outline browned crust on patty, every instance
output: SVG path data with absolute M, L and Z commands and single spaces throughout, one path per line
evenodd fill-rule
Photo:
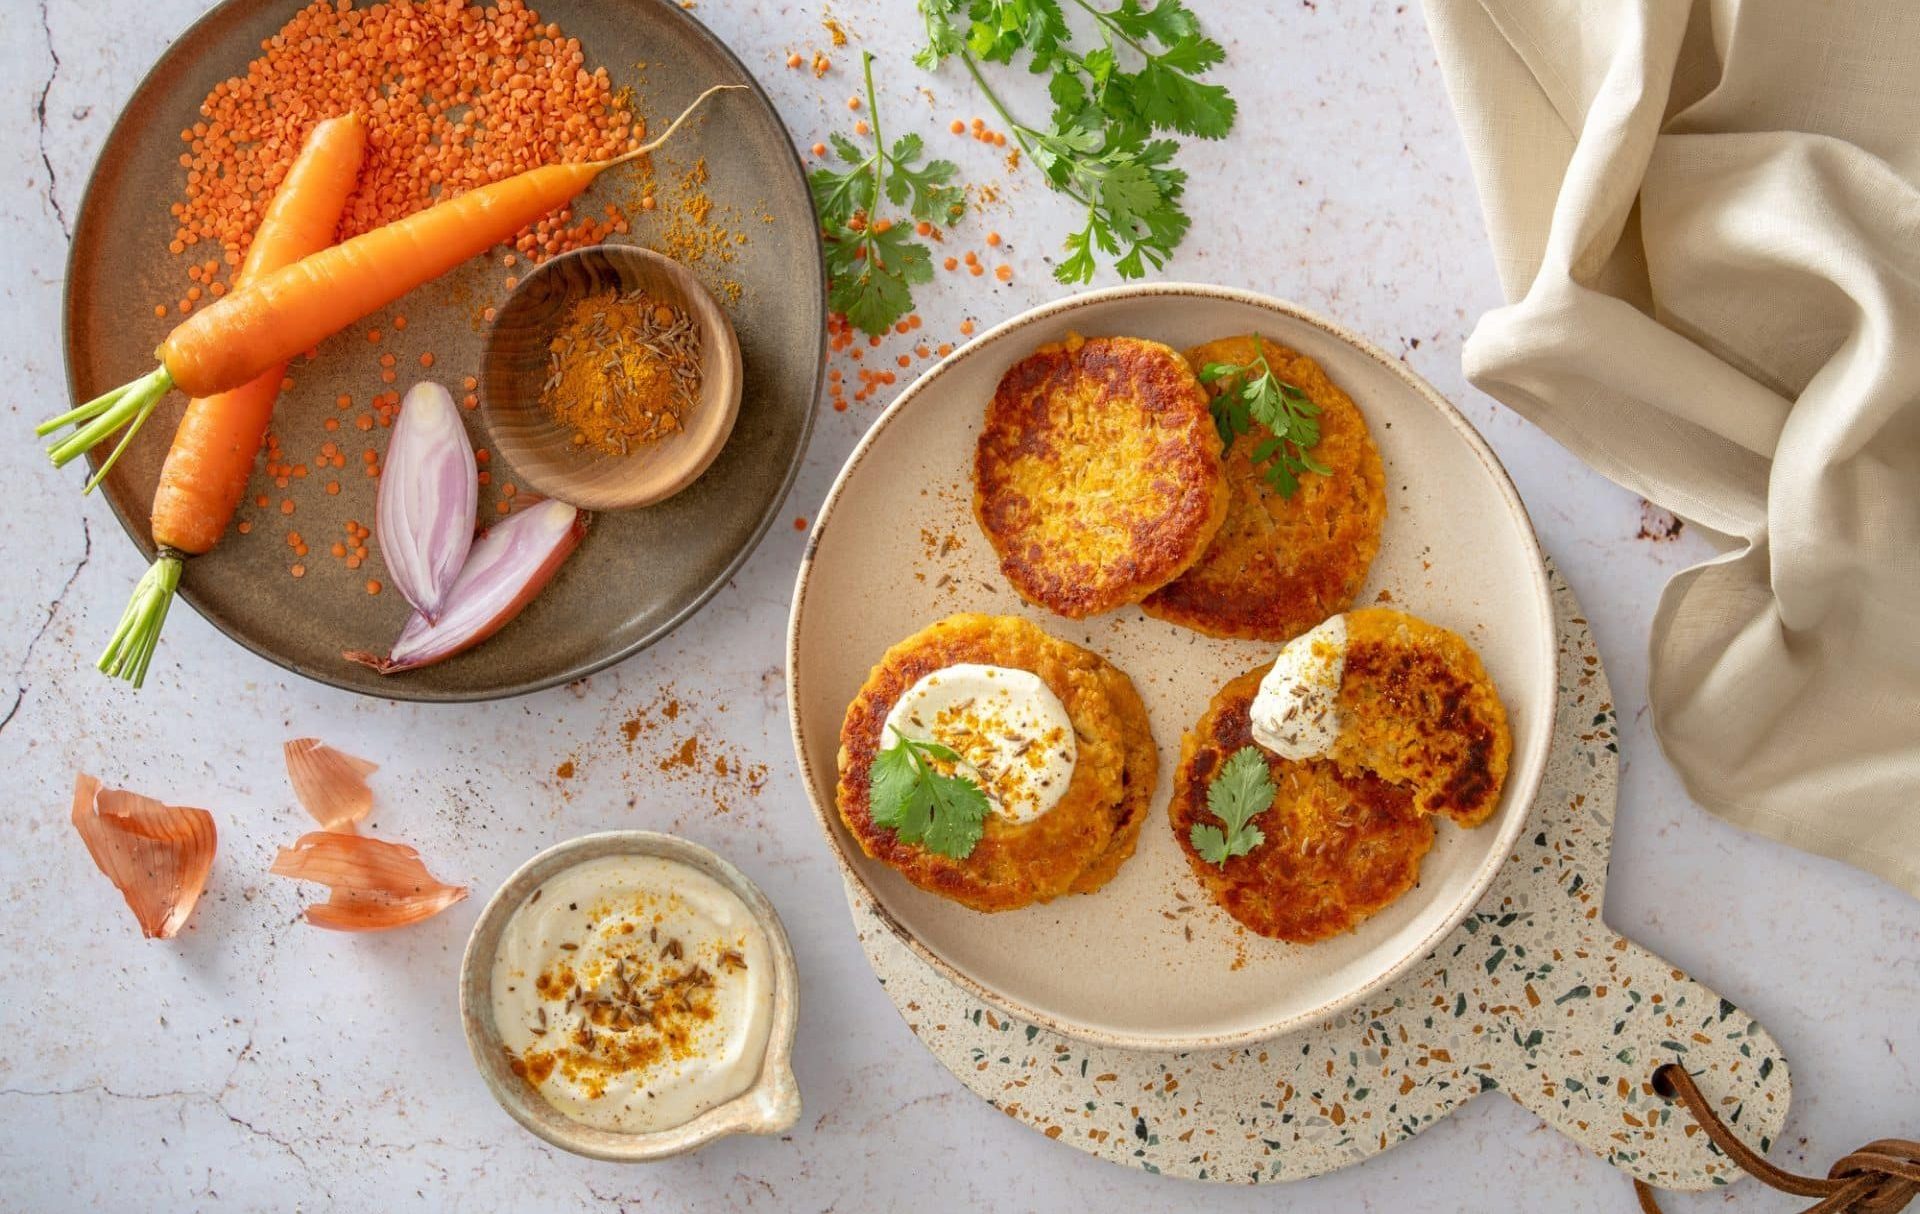
M 1201 720 L 1184 737 L 1169 810 L 1170 825 L 1192 868 L 1215 901 L 1244 926 L 1261 935 L 1297 943 L 1319 941 L 1350 930 L 1391 903 L 1417 883 L 1421 860 L 1433 845 L 1433 820 L 1414 807 L 1412 794 L 1367 772 L 1347 769 L 1327 760 L 1289 761 L 1258 747 L 1252 738 L 1249 710 L 1267 665 L 1231 681 L 1213 699 Z M 1219 824 L 1207 805 L 1208 786 L 1226 760 L 1246 746 L 1253 746 L 1266 760 L 1277 792 L 1272 807 L 1253 819 L 1266 838 L 1250 852 L 1217 866 L 1200 858 L 1189 837 L 1195 823 Z
M 850 704 L 841 733 L 837 803 L 844 824 L 866 854 L 894 868 L 916 886 L 981 911 L 1005 911 L 1062 895 L 1109 850 L 1116 830 L 1116 808 L 1124 801 L 1130 731 L 1111 700 L 1111 667 L 1096 654 L 1050 636 L 1027 620 L 963 613 L 937 622 L 888 649 Z M 1074 726 L 1077 756 L 1066 792 L 1052 809 L 1030 822 L 1013 825 L 990 813 L 983 837 L 968 857 L 959 860 L 899 840 L 894 832 L 871 821 L 871 764 L 881 748 L 885 717 L 901 696 L 924 675 L 964 661 L 1032 671 L 1060 698 Z
M 1124 793 L 1115 806 L 1114 832 L 1107 849 L 1072 882 L 1071 893 L 1093 893 L 1111 880 L 1134 853 L 1143 826 L 1149 814 L 1158 776 L 1158 751 L 1145 707 L 1129 676 L 1103 659 L 1103 680 L 1111 704 L 1120 721 L 1124 743 L 1123 774 Z
M 1185 355 L 1197 372 L 1209 363 L 1250 364 L 1260 350 L 1276 376 L 1298 387 L 1320 410 L 1321 438 L 1310 455 L 1329 470 L 1327 474 L 1305 473 L 1292 497 L 1282 497 L 1251 463 L 1251 451 L 1273 435 L 1257 422 L 1228 449 L 1223 462 L 1231 496 L 1225 519 L 1199 560 L 1177 579 L 1148 595 L 1142 606 L 1147 613 L 1213 636 L 1284 642 L 1353 605 L 1379 549 L 1385 509 L 1384 475 L 1380 457 L 1361 411 L 1313 359 L 1269 340 L 1248 335 L 1219 339 L 1193 348 Z M 1207 387 L 1215 395 L 1232 385 L 1223 379 Z
M 1131 604 L 1178 576 L 1198 559 L 1227 512 L 1228 492 L 1221 466 L 1221 443 L 1204 394 L 1185 359 L 1163 344 L 1135 338 L 1103 337 L 1043 346 L 1005 372 L 988 407 L 974 458 L 974 511 L 1011 585 L 1023 599 L 1074 619 Z
M 1365 768 L 1414 790 L 1416 807 L 1425 814 L 1443 814 L 1465 828 L 1480 825 L 1496 810 L 1509 766 L 1512 742 L 1505 710 L 1477 652 L 1459 635 L 1414 616 L 1389 608 L 1373 607 L 1347 613 L 1346 667 L 1337 703 L 1344 724 L 1333 757 L 1344 766 Z

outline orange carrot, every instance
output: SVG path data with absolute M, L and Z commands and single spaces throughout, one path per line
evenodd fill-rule
M 654 141 L 605 161 L 544 166 L 473 190 L 319 252 L 236 289 L 179 324 L 155 353 L 161 365 L 145 376 L 42 424 L 36 432 L 44 435 L 68 424 L 86 424 L 49 450 L 55 464 L 61 466 L 131 421 L 128 436 L 173 387 L 201 396 L 231 390 L 498 243 L 581 194 L 603 171 L 656 150 L 712 93 L 746 86 L 721 84 L 705 91 Z M 125 446 L 125 438 L 88 487 L 97 482 Z
M 190 401 L 164 464 L 153 507 L 152 534 L 156 545 L 193 556 L 209 551 L 223 534 L 248 480 L 284 375 L 284 360 L 237 389 Z M 241 287 L 331 245 L 342 212 L 358 177 L 366 142 L 365 126 L 355 113 L 321 122 L 312 131 L 262 219 L 234 284 Z
M 174 436 L 155 495 L 150 526 L 158 557 L 141 580 L 99 665 L 102 670 L 140 685 L 179 582 L 185 558 L 209 551 L 223 534 L 245 489 L 283 379 L 285 364 L 281 361 L 236 389 L 191 400 Z M 322 121 L 310 133 L 260 223 L 234 284 L 238 288 L 330 245 L 363 163 L 367 129 L 355 113 Z

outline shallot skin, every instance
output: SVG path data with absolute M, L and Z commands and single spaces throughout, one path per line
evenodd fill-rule
M 469 896 L 469 887 L 448 884 L 433 877 L 414 848 L 394 841 L 319 830 L 302 836 L 291 846 L 280 849 L 268 871 L 275 875 L 327 885 L 331 891 L 327 902 L 308 904 L 303 913 L 308 924 L 342 932 L 377 932 L 402 927 L 428 919 Z
M 348 651 L 342 656 L 387 676 L 448 660 L 486 640 L 512 620 L 544 588 L 587 532 L 587 515 L 568 504 L 550 498 L 510 515 L 475 542 L 436 622 L 416 610 L 407 621 L 388 655 L 384 657 L 362 651 Z
M 476 457 L 450 393 L 437 383 L 422 381 L 407 392 L 395 422 L 381 471 L 375 529 L 392 585 L 430 621 L 438 619 L 470 551 L 478 502 L 478 475 Z
M 172 938 L 183 928 L 204 889 L 217 849 L 217 833 L 212 815 L 203 809 L 168 805 L 134 792 L 102 787 L 100 780 L 81 772 L 76 778 L 70 818 L 98 869 L 116 886 L 147 938 Z

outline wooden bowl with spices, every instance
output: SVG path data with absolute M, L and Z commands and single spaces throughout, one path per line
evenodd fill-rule
M 505 300 L 484 340 L 480 409 L 494 453 L 528 489 L 590 511 L 652 506 L 687 487 L 707 469 L 732 433 L 742 393 L 741 355 L 733 326 L 719 303 L 687 268 L 662 254 L 636 246 L 603 244 L 555 257 L 526 276 Z

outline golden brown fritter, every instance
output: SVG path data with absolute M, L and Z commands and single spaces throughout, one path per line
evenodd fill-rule
M 1048 635 L 1032 623 L 1013 617 L 962 614 L 943 619 L 891 647 L 873 669 L 850 706 L 840 734 L 838 800 L 842 820 L 866 854 L 896 869 L 915 885 L 983 912 L 1013 909 L 1069 892 L 1093 866 L 1109 863 L 1116 836 L 1138 828 L 1131 822 L 1118 826 L 1128 805 L 1134 818 L 1144 818 L 1128 787 L 1139 766 L 1137 731 L 1146 725 L 1137 703 L 1115 705 L 1121 682 L 1130 694 L 1131 682 L 1097 655 Z M 1019 825 L 989 813 L 982 839 L 966 859 L 955 859 L 898 839 L 894 831 L 871 821 L 871 766 L 881 748 L 885 718 L 899 698 L 923 676 L 961 662 L 997 665 L 1034 672 L 1060 698 L 1074 727 L 1077 756 L 1066 791 L 1052 810 Z M 1106 879 L 1089 877 L 1088 893 Z M 1152 768 L 1144 773 L 1150 797 Z
M 1290 639 L 1351 606 L 1379 549 L 1385 499 L 1381 459 L 1360 410 L 1313 359 L 1265 339 L 1239 335 L 1206 343 L 1186 352 L 1196 372 L 1209 363 L 1250 364 L 1260 350 L 1276 376 L 1298 387 L 1319 409 L 1320 440 L 1310 453 L 1329 473 L 1304 475 L 1292 497 L 1282 497 L 1251 463 L 1251 452 L 1273 435 L 1258 422 L 1234 441 L 1223 460 L 1231 497 L 1225 520 L 1199 560 L 1177 579 L 1152 593 L 1142 604 L 1147 613 L 1210 635 L 1281 642 Z M 1234 385 L 1221 379 L 1208 387 L 1215 394 Z
M 1433 844 L 1432 818 L 1416 811 L 1411 793 L 1363 771 L 1351 771 L 1327 760 L 1288 761 L 1258 746 L 1251 734 L 1249 710 L 1266 665 L 1230 682 L 1216 695 L 1196 727 L 1184 737 L 1169 810 L 1171 827 L 1191 866 L 1216 902 L 1249 929 L 1261 935 L 1297 943 L 1314 942 L 1348 931 L 1398 898 L 1417 882 L 1421 860 Z M 1273 806 L 1253 819 L 1266 838 L 1246 855 L 1230 858 L 1220 867 L 1201 859 L 1189 839 L 1195 823 L 1219 824 L 1208 807 L 1208 786 L 1223 764 L 1242 747 L 1254 747 L 1266 760 L 1276 791 Z
M 1072 882 L 1071 893 L 1092 893 L 1112 879 L 1134 852 L 1142 827 L 1147 819 L 1158 776 L 1158 750 L 1144 705 L 1129 676 L 1102 658 L 1102 680 L 1122 728 L 1124 793 L 1116 804 L 1114 833 L 1107 849 Z
M 1344 768 L 1370 770 L 1387 781 L 1413 789 L 1416 808 L 1424 814 L 1443 814 L 1466 828 L 1482 824 L 1497 808 L 1513 745 L 1504 707 L 1477 653 L 1457 634 L 1400 611 L 1376 607 L 1347 612 L 1347 664 L 1336 704 L 1343 724 L 1332 757 Z
M 1075 619 L 1136 602 L 1179 575 L 1198 559 L 1227 513 L 1228 492 L 1221 465 L 1221 442 L 1204 393 L 1181 355 L 1160 343 L 1125 337 L 1075 338 L 1041 348 L 1006 371 L 987 410 L 974 461 L 974 511 L 1015 591 L 1028 601 Z

